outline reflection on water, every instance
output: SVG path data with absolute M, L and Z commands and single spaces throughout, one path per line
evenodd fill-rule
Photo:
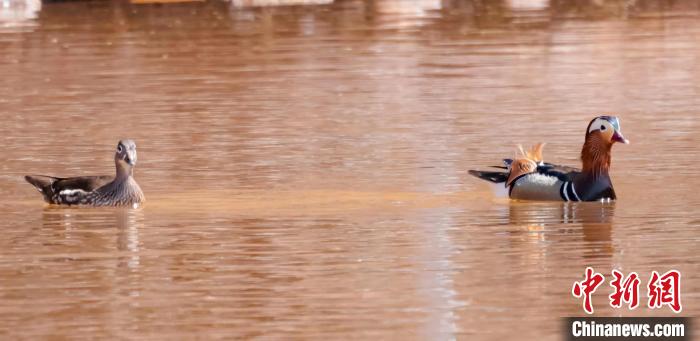
M 305 5 L 316 5 L 329 4 L 333 2 L 333 0 L 231 0 L 232 5 L 238 7 L 245 7 L 268 6 L 282 6 Z
M 540 242 L 547 242 L 546 237 L 557 238 L 556 234 L 552 235 L 546 233 L 554 230 L 564 233 L 579 231 L 586 246 L 584 257 L 611 257 L 614 253 L 614 247 L 612 241 L 612 236 L 615 207 L 615 203 L 608 204 L 594 203 L 559 203 L 555 204 L 547 203 L 514 202 L 509 205 L 509 221 L 512 226 L 524 227 L 526 232 Z
M 571 286 L 588 265 L 607 275 L 612 268 L 644 274 L 676 268 L 683 273 L 684 315 L 697 315 L 700 284 L 692 275 L 700 270 L 697 252 L 699 217 L 697 150 L 700 137 L 696 111 L 700 104 L 697 5 L 689 1 L 374 1 L 348 0 L 302 5 L 297 1 L 188 2 L 154 5 L 123 2 L 46 2 L 29 13 L 13 0 L 0 10 L 0 92 L 0 139 L 3 143 L 3 160 L 0 164 L 0 214 L 0 333 L 8 338 L 198 338 L 405 339 L 559 339 L 560 316 L 581 315 L 581 303 L 570 295 Z M 613 148 L 612 175 L 619 202 L 574 204 L 510 202 L 467 173 L 512 155 L 516 143 L 547 142 L 546 159 L 576 166 L 586 123 L 601 112 L 619 115 L 633 144 Z M 45 208 L 38 194 L 21 177 L 28 173 L 68 175 L 113 173 L 113 145 L 119 138 L 134 138 L 139 145 L 139 164 L 134 173 L 149 200 L 141 210 Z M 611 309 L 604 294 L 594 296 L 596 315 L 632 315 L 629 311 Z M 633 314 L 667 316 L 669 311 L 637 308 Z
M 42 213 L 42 230 L 52 232 L 55 236 L 67 244 L 59 244 L 62 251 L 69 251 L 65 247 L 69 245 L 76 246 L 70 252 L 77 252 L 81 253 L 90 250 L 84 245 L 74 245 L 74 240 L 89 231 L 102 228 L 115 229 L 118 237 L 115 244 L 110 246 L 116 251 L 133 254 L 128 266 L 138 265 L 139 239 L 139 230 L 143 225 L 144 221 L 143 212 L 137 209 L 86 210 L 53 206 L 47 206 Z
M 0 3 L 0 33 L 14 28 L 29 27 L 33 26 L 33 20 L 37 18 L 42 5 L 41 0 L 2 0 Z
M 549 5 L 549 0 L 508 0 L 507 3 L 509 8 L 516 10 L 531 11 L 538 10 L 542 10 L 546 9 Z

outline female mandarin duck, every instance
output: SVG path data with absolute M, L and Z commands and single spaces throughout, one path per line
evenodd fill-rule
M 141 189 L 134 179 L 133 172 L 137 159 L 136 146 L 132 140 L 121 140 L 118 144 L 114 159 L 116 168 L 116 176 L 90 176 L 63 178 L 39 175 L 31 175 L 25 176 L 26 181 L 33 185 L 43 196 L 46 203 L 62 205 L 109 206 L 129 206 L 136 207 L 146 200 Z
M 616 195 L 609 174 L 611 159 L 611 148 L 615 142 L 630 143 L 621 133 L 619 119 L 613 116 L 601 116 L 595 118 L 589 123 L 581 153 L 582 169 L 556 165 L 542 162 L 542 148 L 545 144 L 539 144 L 527 152 L 523 152 L 521 147 L 522 157 L 514 160 L 504 159 L 506 167 L 496 167 L 507 169 L 507 172 L 499 171 L 490 172 L 470 170 L 469 173 L 482 179 L 497 183 L 504 183 L 509 190 L 509 198 L 525 200 L 574 201 L 601 201 L 616 200 Z

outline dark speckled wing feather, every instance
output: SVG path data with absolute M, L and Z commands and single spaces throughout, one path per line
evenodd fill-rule
M 505 183 L 508 178 L 509 174 L 508 172 L 492 171 L 485 171 L 469 170 L 469 174 L 491 182 L 498 183 Z
M 572 181 L 581 172 L 578 168 L 548 163 L 543 163 L 545 164 L 538 165 L 537 171 L 538 173 L 556 177 L 562 181 Z
M 62 178 L 53 183 L 54 190 L 59 191 L 67 189 L 79 189 L 88 192 L 92 191 L 98 188 L 103 186 L 113 180 L 115 178 L 112 176 L 86 176 L 84 177 L 80 177 Z
M 40 191 L 48 203 L 58 204 L 54 199 L 59 192 L 66 190 L 79 190 L 89 192 L 101 187 L 113 180 L 113 177 L 109 176 L 90 176 L 78 177 L 62 178 L 40 175 L 30 175 L 25 176 L 25 180 L 31 184 Z
M 572 181 L 582 171 L 578 168 L 548 163 L 542 163 L 537 166 L 536 172 L 541 174 L 555 177 L 563 181 Z M 509 173 L 508 171 L 480 171 L 470 170 L 469 173 L 482 179 L 497 183 L 505 182 L 508 177 Z M 513 161 L 512 159 L 504 159 L 504 166 L 491 166 L 494 168 L 504 169 L 508 170 L 510 167 Z

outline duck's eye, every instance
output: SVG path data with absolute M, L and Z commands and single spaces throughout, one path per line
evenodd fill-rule
M 605 131 L 606 129 L 607 128 L 603 125 L 601 125 L 600 129 L 601 131 Z
M 122 150 L 122 145 L 118 145 L 117 152 L 120 153 L 121 153 L 123 149 Z

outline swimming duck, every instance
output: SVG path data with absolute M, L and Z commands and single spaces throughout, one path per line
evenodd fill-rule
M 137 159 L 136 146 L 133 140 L 119 140 L 115 155 L 116 176 L 90 176 L 63 178 L 39 175 L 31 175 L 25 176 L 25 180 L 31 184 L 41 193 L 47 203 L 62 205 L 109 206 L 127 206 L 136 207 L 145 201 L 145 196 L 133 176 L 133 172 Z
M 482 179 L 497 183 L 503 183 L 509 191 L 510 198 L 524 200 L 565 201 L 608 201 L 617 199 L 609 174 L 609 170 L 611 162 L 611 148 L 615 142 L 629 144 L 621 132 L 619 119 L 614 116 L 599 116 L 590 121 L 586 131 L 585 139 L 581 152 L 582 169 L 543 162 L 542 151 L 544 144 L 539 144 L 527 151 L 520 148 L 522 156 L 515 159 L 504 159 L 505 166 L 494 166 L 507 171 L 482 171 L 470 170 L 469 173 Z

